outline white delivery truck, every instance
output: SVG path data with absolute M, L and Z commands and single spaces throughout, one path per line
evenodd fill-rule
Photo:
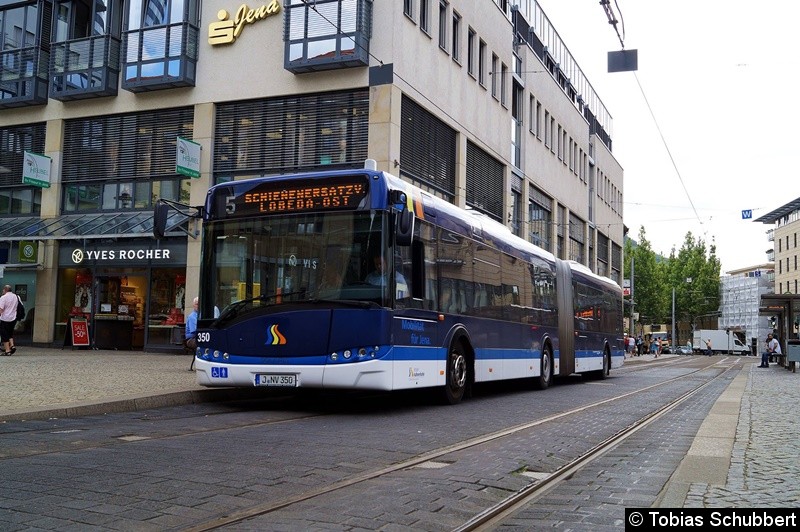
M 751 349 L 741 341 L 735 333 L 722 330 L 699 329 L 694 331 L 692 344 L 694 353 L 705 354 L 706 350 L 706 341 L 710 338 L 711 344 L 712 352 L 716 354 L 721 353 L 725 354 L 730 353 L 746 356 L 751 354 Z

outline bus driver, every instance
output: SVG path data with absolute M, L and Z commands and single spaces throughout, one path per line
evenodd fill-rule
M 373 257 L 373 261 L 375 269 L 366 276 L 365 281 L 370 284 L 378 286 L 385 286 L 388 282 L 388 273 L 386 270 L 385 260 L 382 254 L 378 254 Z M 397 298 L 401 299 L 408 296 L 408 286 L 405 278 L 401 272 L 395 271 Z

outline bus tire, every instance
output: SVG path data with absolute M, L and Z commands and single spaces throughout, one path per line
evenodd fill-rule
M 605 380 L 610 373 L 610 353 L 608 349 L 605 349 L 603 356 L 602 369 L 591 372 L 590 375 L 593 378 L 597 380 Z
M 539 390 L 543 390 L 548 388 L 552 382 L 553 359 L 551 347 L 547 344 L 542 351 L 540 363 L 540 375 L 535 378 L 534 387 Z
M 448 354 L 446 365 L 446 380 L 444 398 L 448 404 L 453 405 L 460 403 L 464 396 L 466 391 L 468 380 L 468 362 L 466 353 L 464 347 L 460 341 L 456 341 L 451 344 Z

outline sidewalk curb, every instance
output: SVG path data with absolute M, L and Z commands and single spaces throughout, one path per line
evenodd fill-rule
M 133 412 L 140 410 L 215 402 L 221 402 L 262 398 L 268 397 L 263 390 L 255 388 L 217 388 L 211 389 L 183 390 L 154 395 L 129 396 L 103 402 L 76 402 L 57 407 L 47 407 L 39 409 L 28 409 L 14 410 L 0 414 L 0 423 L 8 421 L 27 421 L 66 418 Z

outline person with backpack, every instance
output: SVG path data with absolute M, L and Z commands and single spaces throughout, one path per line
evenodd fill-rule
M 0 341 L 2 341 L 3 351 L 0 355 L 8 356 L 14 354 L 16 351 L 13 338 L 14 328 L 17 321 L 17 314 L 18 306 L 21 306 L 21 301 L 12 290 L 10 285 L 3 286 L 3 293 L 0 297 Z

